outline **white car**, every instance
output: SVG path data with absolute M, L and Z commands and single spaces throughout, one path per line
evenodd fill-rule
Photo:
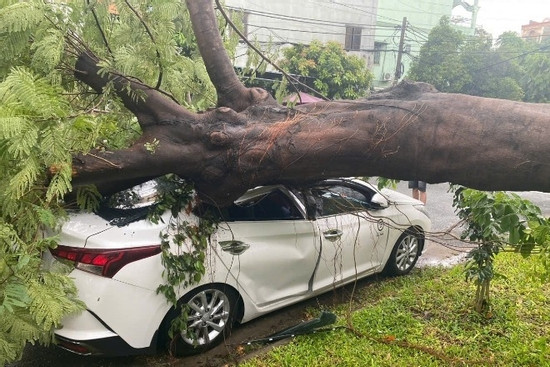
M 45 256 L 45 263 L 51 266 L 61 259 L 73 261 L 75 267 L 70 274 L 78 287 L 80 299 L 86 303 L 87 311 L 64 318 L 63 327 L 55 332 L 58 346 L 79 354 L 125 355 L 155 352 L 159 348 L 168 347 L 174 355 L 184 355 L 202 352 L 218 344 L 228 336 L 234 322 L 244 323 L 265 314 L 366 276 L 384 271 L 396 275 L 406 274 L 413 268 L 423 249 L 425 235 L 430 229 L 431 223 L 421 202 L 387 189 L 378 190 L 368 183 L 354 179 L 331 179 L 300 189 L 277 186 L 258 187 L 249 191 L 221 213 L 222 218 L 208 248 L 205 264 L 206 272 L 199 284 L 178 291 L 179 304 L 189 304 L 188 330 L 171 339 L 167 334 L 171 321 L 179 313 L 156 288 L 164 282 L 159 233 L 165 229 L 165 223 L 154 224 L 132 210 L 119 209 L 116 219 L 100 213 L 73 213 L 62 228 L 59 246 Z M 154 185 L 147 190 L 141 190 L 140 195 L 154 198 Z M 179 213 L 191 217 L 195 214 Z

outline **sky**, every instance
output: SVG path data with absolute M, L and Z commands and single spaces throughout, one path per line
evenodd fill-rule
M 478 14 L 477 25 L 482 27 L 496 38 L 505 31 L 514 31 L 521 35 L 521 26 L 529 23 L 530 20 L 541 22 L 546 18 L 550 18 L 550 0 L 478 0 L 479 11 Z M 465 0 L 469 4 L 473 4 L 475 0 Z

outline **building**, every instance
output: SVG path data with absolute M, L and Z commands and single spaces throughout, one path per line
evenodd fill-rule
M 342 44 L 346 50 L 363 58 L 370 69 L 373 63 L 374 34 L 378 0 L 304 0 L 300 1 L 292 0 L 260 1 L 240 0 L 225 0 L 226 7 L 233 12 L 241 13 L 246 35 L 249 40 L 275 52 L 279 49 L 297 44 L 307 44 L 314 40 L 318 40 L 324 43 L 330 41 L 336 41 Z M 241 42 L 236 54 L 235 66 L 240 67 L 245 66 L 247 61 L 247 46 Z
M 521 37 L 527 40 L 533 41 L 537 43 L 541 43 L 546 39 L 550 38 L 550 18 L 546 18 L 541 22 L 530 21 L 528 25 L 522 25 L 521 30 Z
M 233 12 L 240 13 L 244 26 L 246 37 L 274 53 L 282 48 L 297 44 L 308 44 L 314 39 L 322 42 L 335 41 L 341 43 L 348 52 L 359 56 L 365 60 L 368 68 L 374 73 L 374 88 L 384 88 L 406 75 L 408 68 L 414 57 L 419 54 L 420 47 L 426 40 L 431 29 L 438 24 L 442 16 L 451 17 L 454 8 L 460 8 L 472 14 L 471 29 L 475 29 L 475 18 L 478 0 L 473 0 L 473 5 L 461 0 L 419 0 L 415 1 L 393 0 L 280 0 L 267 1 L 246 0 L 226 0 L 226 7 Z M 235 67 L 244 67 L 247 62 L 247 45 L 242 42 L 236 52 Z M 400 52 L 401 31 L 404 18 L 406 27 Z
M 397 80 L 405 76 L 414 58 L 419 55 L 421 45 L 425 42 L 431 29 L 437 25 L 443 16 L 452 17 L 454 9 L 458 8 L 470 15 L 468 27 L 458 27 L 462 30 L 472 34 L 476 26 L 476 17 L 478 9 L 478 0 L 472 5 L 461 0 L 421 0 L 415 1 L 389 0 L 378 0 L 378 7 L 373 57 L 373 65 L 372 70 L 375 77 L 374 84 L 375 88 L 381 88 L 388 87 Z M 399 56 L 402 28 L 405 20 L 405 27 L 401 56 Z M 399 60 L 399 67 L 396 66 Z

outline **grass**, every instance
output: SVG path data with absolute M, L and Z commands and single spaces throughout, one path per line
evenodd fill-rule
M 492 305 L 488 314 L 481 315 L 473 311 L 474 285 L 465 282 L 462 265 L 451 269 L 435 268 L 420 269 L 405 277 L 385 278 L 356 291 L 352 302 L 335 307 L 331 311 L 338 315 L 337 327 L 333 330 L 295 338 L 291 343 L 276 348 L 265 354 L 238 364 L 243 367 L 298 366 L 508 366 L 550 366 L 550 284 L 543 283 L 537 276 L 536 270 L 537 258 L 522 259 L 518 254 L 501 253 L 497 257 L 496 268 L 504 277 L 493 281 L 491 287 Z M 320 310 L 311 310 L 311 314 L 318 314 Z

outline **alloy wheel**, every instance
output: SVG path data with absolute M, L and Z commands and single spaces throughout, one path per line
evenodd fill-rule
M 218 289 L 205 289 L 194 296 L 188 303 L 189 309 L 187 331 L 183 333 L 182 337 L 185 342 L 191 345 L 208 345 L 223 332 L 229 321 L 231 304 L 227 295 Z
M 395 259 L 397 268 L 400 271 L 408 271 L 414 264 L 418 256 L 419 246 L 419 240 L 414 234 L 409 234 L 402 238 L 402 239 L 398 246 L 396 253 Z

